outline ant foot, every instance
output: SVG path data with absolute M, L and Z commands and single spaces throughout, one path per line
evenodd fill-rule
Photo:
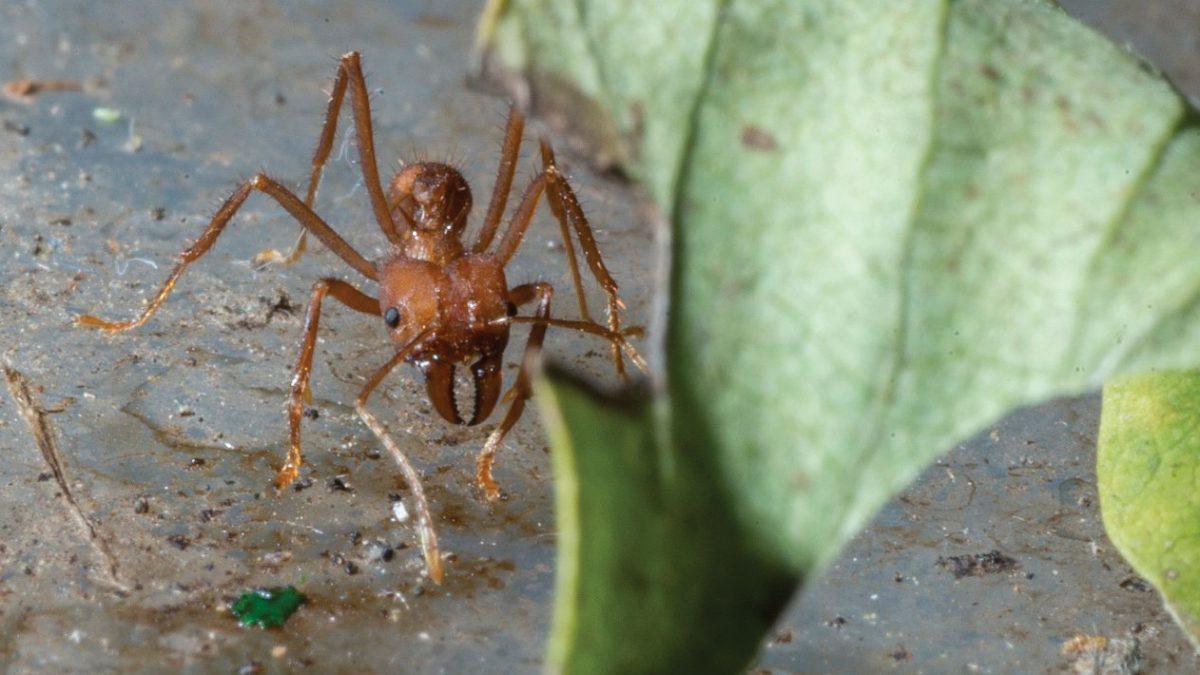
M 263 268 L 275 264 L 285 267 L 291 266 L 299 260 L 307 247 L 304 232 L 302 232 L 293 247 L 291 252 L 285 255 L 276 249 L 264 249 L 258 252 L 252 260 L 252 265 L 256 268 Z
M 288 463 L 283 466 L 277 474 L 273 482 L 276 489 L 283 489 L 289 486 L 299 475 L 298 467 L 294 464 Z
M 299 260 L 303 251 L 300 249 L 295 249 L 290 253 L 285 255 L 278 250 L 272 248 L 270 249 L 264 249 L 257 253 L 252 259 L 252 266 L 256 268 L 263 268 L 277 264 L 284 267 L 290 266 Z
M 496 502 L 500 497 L 500 490 L 498 485 L 492 475 L 492 466 L 494 458 L 494 453 L 489 454 L 486 451 L 477 458 L 477 483 L 484 493 L 488 502 Z
M 78 315 L 73 322 L 76 327 L 81 327 L 98 329 L 113 333 L 124 331 L 136 326 L 136 322 L 112 322 L 90 315 Z

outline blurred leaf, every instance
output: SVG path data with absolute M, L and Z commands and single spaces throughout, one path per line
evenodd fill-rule
M 650 467 L 628 462 L 618 480 L 584 462 L 559 464 L 558 480 L 577 484 L 579 516 L 561 522 L 561 581 L 552 664 L 571 670 L 613 671 L 619 655 L 583 649 L 595 633 L 664 664 L 661 650 L 685 644 L 689 661 L 747 659 L 755 647 L 743 631 L 718 632 L 712 625 L 658 623 L 650 617 L 684 613 L 688 595 L 654 595 L 669 608 L 650 613 L 640 594 L 583 562 L 608 555 L 643 569 L 670 568 L 692 576 L 688 592 L 727 597 L 747 592 L 747 578 L 711 570 L 786 570 L 796 580 L 821 569 L 888 498 L 948 447 L 1016 405 L 1096 386 L 1115 373 L 1195 366 L 1200 356 L 1200 268 L 1190 259 L 1200 243 L 1200 130 L 1177 95 L 1136 60 L 1041 0 L 850 0 L 667 2 L 510 0 L 493 32 L 494 57 L 525 74 L 537 103 L 564 111 L 608 156 L 625 163 L 670 218 L 674 231 L 666 397 L 654 404 L 659 425 L 589 438 L 615 456 L 641 452 L 689 479 L 675 498 L 719 503 L 738 546 L 696 562 L 694 548 L 639 548 L 645 541 L 618 537 L 611 530 L 646 530 L 662 542 L 697 533 L 695 526 L 662 513 L 698 507 L 631 494 L 621 502 L 587 492 L 645 479 Z M 597 594 L 611 594 L 607 612 L 585 613 Z M 773 572 L 760 579 L 759 590 L 779 588 Z M 577 435 L 559 431 L 557 452 Z M 746 625 L 763 625 L 762 617 L 745 614 Z
M 1163 593 L 1168 609 L 1200 649 L 1200 486 L 1197 481 L 1200 468 L 1200 373 L 1182 374 L 1153 375 L 1127 379 L 1106 386 L 1097 461 L 1098 486 L 1105 526 L 1110 538 L 1135 569 Z
M 668 443 L 657 444 L 654 419 L 658 412 L 644 397 L 619 404 L 602 400 L 579 385 L 559 377 L 539 385 L 538 398 L 554 449 L 560 554 L 555 628 L 550 641 L 550 662 L 572 672 L 734 672 L 744 665 L 746 654 L 733 650 L 713 651 L 696 647 L 696 635 L 716 635 L 752 647 L 770 626 L 781 598 L 786 598 L 795 582 L 785 570 L 767 568 L 761 559 L 749 553 L 725 496 L 714 491 L 704 464 L 684 457 L 694 449 L 703 457 L 703 449 Z

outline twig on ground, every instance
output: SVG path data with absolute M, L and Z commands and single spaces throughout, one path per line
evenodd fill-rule
M 53 429 L 48 420 L 46 410 L 40 407 L 34 399 L 27 377 L 9 365 L 4 365 L 4 373 L 7 387 L 22 417 L 28 425 L 46 463 L 49 467 L 60 489 L 60 494 L 77 523 L 87 535 L 92 548 L 105 562 L 104 577 L 100 579 L 104 584 L 121 593 L 128 593 L 130 589 L 120 579 L 117 561 L 92 519 L 83 511 L 72 492 L 65 474 L 64 465 L 58 448 Z
M 7 81 L 0 90 L 9 99 L 27 104 L 32 102 L 36 96 L 44 92 L 55 91 L 82 91 L 82 86 L 80 82 L 73 80 L 42 80 L 27 78 Z

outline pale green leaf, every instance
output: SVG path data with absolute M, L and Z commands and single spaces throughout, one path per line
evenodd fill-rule
M 796 580 L 822 569 L 883 502 L 952 444 L 1017 405 L 1096 386 L 1113 374 L 1200 363 L 1200 267 L 1188 259 L 1200 239 L 1200 134 L 1180 97 L 1142 64 L 1042 0 L 796 0 L 669 2 L 510 0 L 498 23 L 496 56 L 527 75 L 535 102 L 588 112 L 574 117 L 606 154 L 626 163 L 672 221 L 674 232 L 665 396 L 654 405 L 659 423 L 628 437 L 599 438 L 613 455 L 640 451 L 688 476 L 690 491 L 670 493 L 682 501 L 718 499 L 752 570 L 786 570 Z M 575 481 L 579 516 L 562 521 L 563 591 L 556 616 L 556 635 L 622 635 L 628 649 L 651 658 L 663 644 L 662 633 L 634 620 L 639 596 L 578 561 L 610 555 L 692 574 L 689 593 L 654 596 L 677 615 L 690 606 L 689 594 L 744 595 L 745 579 L 720 574 L 731 552 L 697 561 L 692 550 L 655 547 L 630 559 L 631 539 L 612 539 L 612 529 L 653 531 L 664 541 L 686 522 L 662 521 L 664 510 L 699 507 L 654 499 L 621 502 L 587 492 L 614 489 L 584 464 L 560 465 L 559 480 Z M 706 655 L 749 654 L 744 634 L 701 623 L 684 623 L 674 639 Z M 613 670 L 605 655 L 558 639 L 555 663 L 575 669 Z M 609 612 L 591 613 L 583 599 L 610 593 Z M 624 482 L 647 481 L 651 466 L 634 464 Z M 771 574 L 758 588 L 776 588 Z

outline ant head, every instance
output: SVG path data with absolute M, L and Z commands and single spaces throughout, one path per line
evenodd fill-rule
M 399 346 L 407 343 L 418 336 L 422 330 L 437 323 L 439 311 L 439 293 L 444 284 L 444 273 L 435 265 L 427 262 L 402 258 L 386 262 L 380 268 L 379 291 L 380 314 L 394 343 Z
M 459 171 L 449 165 L 430 162 L 420 162 L 407 167 L 396 176 L 391 185 L 393 194 L 403 195 L 411 212 L 411 224 L 418 230 L 440 232 L 449 235 L 458 235 L 464 230 L 472 204 L 472 197 L 468 183 Z
M 422 340 L 413 351 L 412 361 L 424 375 L 428 398 L 437 413 L 450 423 L 472 425 L 480 423 L 490 415 L 498 401 L 503 380 L 502 359 L 509 336 L 509 319 L 517 310 L 509 300 L 502 266 L 493 259 L 467 256 L 444 266 L 399 254 L 380 265 L 379 286 L 380 314 L 395 345 L 400 348 L 415 339 Z M 456 392 L 456 371 L 458 366 L 469 364 L 475 399 L 467 417 Z

